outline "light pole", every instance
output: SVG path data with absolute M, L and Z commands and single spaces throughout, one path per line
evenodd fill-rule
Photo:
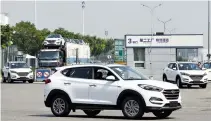
M 85 1 L 82 1 L 82 20 L 83 32 L 82 33 L 84 37 L 84 15 L 85 5 Z
M 105 35 L 107 40 L 108 33 L 108 30 L 105 30 Z
M 150 66 L 150 76 L 151 74 L 150 78 L 153 78 L 152 73 L 152 69 L 151 56 L 151 46 L 153 39 L 153 18 L 155 9 L 161 6 L 163 4 L 159 4 L 156 6 L 152 7 L 146 6 L 148 5 L 141 4 L 142 6 L 147 8 L 150 9 L 151 17 L 151 38 L 150 47 L 148 49 L 149 58 Z
M 37 5 L 35 4 L 37 4 L 36 1 L 37 0 L 34 0 L 34 23 L 36 28 L 37 26 Z
M 207 56 L 208 58 L 208 62 L 210 62 L 210 4 L 209 0 L 208 1 L 208 52 Z
M 166 21 L 161 21 L 163 20 L 158 19 L 158 21 L 162 22 L 164 26 L 164 33 L 165 35 L 166 27 L 166 23 L 170 22 L 172 19 L 170 19 Z

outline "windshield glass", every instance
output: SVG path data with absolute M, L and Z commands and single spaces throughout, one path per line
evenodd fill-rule
M 60 35 L 58 34 L 53 34 L 51 35 L 50 35 L 46 38 L 60 38 Z
M 211 63 L 204 63 L 203 67 L 207 69 L 211 69 Z
M 39 58 L 39 59 L 48 60 L 54 59 L 58 59 L 59 57 L 59 52 L 57 51 L 42 51 L 41 53 L 40 51 Z
M 148 80 L 148 78 L 143 75 L 144 74 L 139 73 L 133 69 L 127 66 L 117 66 L 113 67 L 109 67 L 116 72 L 122 79 L 127 80 Z
M 29 66 L 25 63 L 10 63 L 10 68 L 29 68 Z
M 179 70 L 201 70 L 201 69 L 197 64 L 193 63 L 180 63 L 178 64 Z

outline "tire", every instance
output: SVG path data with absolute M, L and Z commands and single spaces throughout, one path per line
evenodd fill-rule
M 168 81 L 166 75 L 163 75 L 163 81 L 166 82 Z
M 100 113 L 102 111 L 100 110 L 83 110 L 86 115 L 90 117 L 94 117 Z
M 26 83 L 26 81 L 23 81 L 23 83 Z
M 203 84 L 199 85 L 201 88 L 206 88 L 207 86 L 207 84 Z
M 183 86 L 181 80 L 181 78 L 179 77 L 176 78 L 176 83 L 179 88 L 182 88 Z
M 27 82 L 32 83 L 34 82 L 34 80 L 30 80 Z
M 127 97 L 129 98 L 125 98 L 122 103 L 122 107 L 120 108 L 122 108 L 122 112 L 125 117 L 129 119 L 137 119 L 142 118 L 142 117 L 144 114 L 144 110 L 145 106 L 143 102 L 139 99 L 135 97 Z M 132 107 L 132 109 L 135 113 L 136 114 L 131 114 L 129 111 L 129 109 L 131 109 Z M 133 107 L 130 105 L 133 104 Z M 134 107 L 136 107 L 136 111 L 135 109 Z
M 66 97 L 62 95 L 57 95 L 59 96 L 55 96 L 52 100 L 51 106 L 51 110 L 54 115 L 58 117 L 64 117 L 69 115 L 70 111 L 70 106 L 68 101 Z M 58 110 L 58 108 L 62 109 L 61 112 L 58 112 L 57 108 Z M 61 108 L 61 103 L 63 106 L 63 108 Z M 60 103 L 60 105 L 57 104 Z M 60 107 L 57 107 L 58 106 Z
M 6 82 L 6 78 L 5 78 L 3 73 L 1 74 L 2 78 L 2 82 L 5 83 Z
M 161 119 L 166 118 L 171 115 L 172 111 L 156 111 L 152 113 L 158 118 Z

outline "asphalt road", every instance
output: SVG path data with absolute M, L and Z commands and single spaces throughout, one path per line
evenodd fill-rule
M 1 104 L 1 111 L 2 111 L 1 115 L 2 121 L 59 121 L 80 121 L 84 120 L 95 121 L 101 120 L 108 121 L 112 121 L 125 120 L 121 112 L 122 111 L 104 111 L 99 114 L 96 118 L 88 118 L 82 111 L 78 110 L 74 113 L 72 111 L 68 117 L 54 117 L 51 112 L 50 109 L 45 107 L 43 101 L 43 90 L 44 84 L 42 83 L 25 84 L 21 83 L 5 84 L 2 83 L 1 88 L 2 93 L 1 98 L 2 103 Z M 182 109 L 175 112 L 167 119 L 159 120 L 160 121 L 211 121 L 211 82 L 206 89 L 197 88 L 187 89 L 181 89 L 182 93 L 183 107 Z M 158 120 L 150 112 L 149 114 L 145 114 L 142 120 Z

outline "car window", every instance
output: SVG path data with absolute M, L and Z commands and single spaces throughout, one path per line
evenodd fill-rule
M 174 63 L 173 62 L 172 69 L 175 68 L 177 69 L 177 65 L 178 64 Z
M 108 76 L 112 76 L 111 75 L 115 77 L 117 80 L 117 78 L 112 72 L 107 69 L 98 67 L 94 67 L 94 79 L 101 80 L 106 80 L 107 75 Z
M 172 64 L 171 62 L 168 66 L 168 68 L 172 69 L 173 62 Z
M 78 68 L 72 68 L 66 69 L 61 72 L 62 74 L 68 77 L 75 78 L 91 79 L 92 79 L 92 68 L 84 67 L 80 67 Z

